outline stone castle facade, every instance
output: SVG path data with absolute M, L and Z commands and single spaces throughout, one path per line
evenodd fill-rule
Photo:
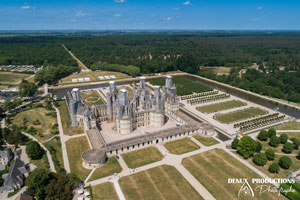
M 94 106 L 90 108 L 82 101 L 79 88 L 75 88 L 69 93 L 67 98 L 73 127 L 84 126 L 85 130 L 88 130 L 96 127 L 99 122 L 108 120 L 114 122 L 114 129 L 121 134 L 129 134 L 139 127 L 145 126 L 150 127 L 161 127 L 165 124 L 167 116 L 172 117 L 172 113 L 176 113 L 179 109 L 179 99 L 176 94 L 176 88 L 172 82 L 172 77 L 167 75 L 165 85 L 161 88 L 158 86 L 153 86 L 153 92 L 150 88 L 146 87 L 145 77 L 140 77 L 140 82 L 138 87 L 133 89 L 131 96 L 130 98 L 126 89 L 122 89 L 118 91 L 115 82 L 111 81 L 109 84 L 109 91 L 106 97 L 107 104 Z

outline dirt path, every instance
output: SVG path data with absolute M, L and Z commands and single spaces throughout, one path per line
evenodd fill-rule
M 92 71 L 86 67 L 72 52 L 68 50 L 64 44 L 62 44 L 63 47 L 70 55 L 78 64 L 81 69 L 87 71 Z

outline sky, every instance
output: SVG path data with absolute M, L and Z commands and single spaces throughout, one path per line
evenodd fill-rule
M 82 30 L 147 29 L 184 29 L 207 30 L 300 30 L 300 0 L 193 0 L 88 0 L 0 0 L 0 30 Z

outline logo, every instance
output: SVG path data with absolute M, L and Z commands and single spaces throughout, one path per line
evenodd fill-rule
M 238 193 L 238 196 L 242 195 L 245 196 L 250 196 L 254 197 L 254 193 L 251 186 L 250 185 L 247 180 L 248 179 L 244 179 L 244 182 L 240 189 Z

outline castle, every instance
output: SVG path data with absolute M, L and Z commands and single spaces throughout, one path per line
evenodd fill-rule
M 86 151 L 82 154 L 83 165 L 87 168 L 93 168 L 102 166 L 107 161 L 107 155 L 113 155 L 126 152 L 135 149 L 181 137 L 185 137 L 194 134 L 199 134 L 207 136 L 212 136 L 216 134 L 213 126 L 209 124 L 198 121 L 190 116 L 180 105 L 180 100 L 176 94 L 176 88 L 172 81 L 172 77 L 167 75 L 164 87 L 153 86 L 153 90 L 146 86 L 145 77 L 141 77 L 138 86 L 134 85 L 130 95 L 126 89 L 117 89 L 115 82 L 110 81 L 108 87 L 99 89 L 100 93 L 102 93 L 106 100 L 106 104 L 98 105 L 93 105 L 89 108 L 81 98 L 80 91 L 78 88 L 74 88 L 68 93 L 66 97 L 71 117 L 73 127 L 83 126 L 89 142 L 91 149 Z M 103 137 L 112 134 L 116 136 L 114 141 L 110 141 Z M 139 134 L 135 133 L 135 130 L 139 131 L 143 127 L 147 128 Z M 166 126 L 169 121 L 173 126 Z M 101 92 L 108 91 L 105 95 Z M 105 127 L 109 127 L 109 129 L 101 129 Z
M 134 88 L 130 98 L 129 98 L 127 89 L 122 89 L 118 91 L 115 82 L 109 82 L 109 91 L 106 95 L 106 104 L 102 105 L 93 106 L 90 108 L 82 101 L 79 88 L 74 88 L 68 96 L 68 103 L 73 127 L 84 126 L 85 130 L 88 130 L 96 127 L 97 121 L 105 121 L 109 120 L 114 122 L 114 129 L 121 134 L 128 134 L 130 133 L 139 127 L 143 126 L 156 127 L 162 127 L 165 123 L 166 119 L 166 115 L 170 116 L 174 113 L 179 110 L 179 99 L 176 95 L 176 87 L 173 85 L 171 76 L 167 76 L 165 85 L 161 90 L 160 86 L 154 86 L 153 91 L 147 87 L 146 88 L 145 77 L 140 77 L 140 82 L 138 88 Z

